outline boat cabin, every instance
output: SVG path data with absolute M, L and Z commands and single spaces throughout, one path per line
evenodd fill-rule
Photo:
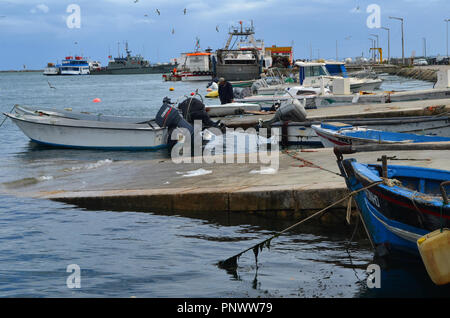
M 331 76 L 325 66 L 325 63 L 301 62 L 296 62 L 295 65 L 299 67 L 299 81 L 300 85 L 307 86 L 316 86 L 320 85 L 321 76 Z

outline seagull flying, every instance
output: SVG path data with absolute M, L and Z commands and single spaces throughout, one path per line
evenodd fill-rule
M 184 9 L 184 14 L 185 16 L 187 11 L 185 7 Z
M 156 8 L 156 12 L 159 16 L 160 15 L 160 11 L 157 9 Z
M 174 27 L 172 30 L 172 34 L 176 33 L 175 32 Z
M 134 0 L 134 3 L 136 3 L 140 0 Z
M 56 87 L 52 86 L 48 80 L 48 84 L 50 88 L 55 89 L 56 89 Z
M 216 29 L 216 31 L 219 32 L 219 29 L 217 24 Z

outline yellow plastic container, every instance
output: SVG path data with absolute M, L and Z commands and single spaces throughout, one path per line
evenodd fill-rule
M 217 98 L 219 95 L 218 91 L 212 91 L 208 93 L 204 96 L 206 97 L 209 98 Z
M 443 229 L 442 234 L 440 228 L 418 239 L 417 242 L 418 248 L 424 264 L 429 275 L 433 282 L 438 285 L 442 285 L 450 283 L 450 229 Z

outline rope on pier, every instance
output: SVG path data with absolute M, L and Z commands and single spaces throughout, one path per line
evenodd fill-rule
M 295 152 L 287 150 L 286 149 L 285 153 L 291 157 L 304 163 L 303 164 L 303 165 L 298 167 L 308 167 L 317 168 L 324 171 L 334 174 L 338 176 L 342 176 L 342 175 L 338 173 L 328 169 L 324 168 L 309 161 L 298 156 L 298 152 Z

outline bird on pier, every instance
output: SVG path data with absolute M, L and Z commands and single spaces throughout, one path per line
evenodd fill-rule
M 53 86 L 52 86 L 50 82 L 48 80 L 48 84 L 50 88 L 55 89 L 57 88 Z

